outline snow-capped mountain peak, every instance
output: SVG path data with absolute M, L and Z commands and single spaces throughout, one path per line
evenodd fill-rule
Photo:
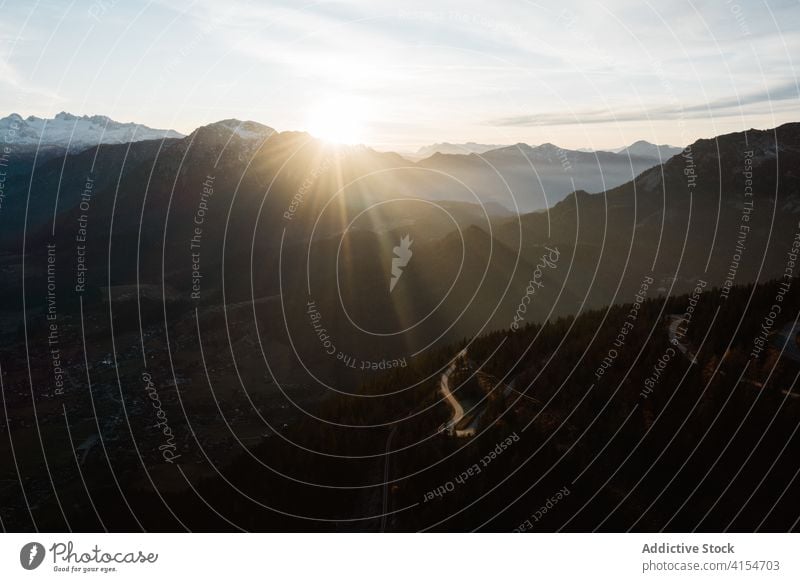
M 50 118 L 43 118 L 32 116 L 25 118 L 15 112 L 0 120 L 0 139 L 14 148 L 20 150 L 42 149 L 50 151 L 55 150 L 67 151 L 73 153 L 102 144 L 119 144 L 153 139 L 180 138 L 185 136 L 173 130 L 155 129 L 136 123 L 121 123 L 102 115 L 86 116 L 78 116 L 63 111 Z

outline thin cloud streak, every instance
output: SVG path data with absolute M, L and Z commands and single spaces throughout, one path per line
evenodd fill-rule
M 509 117 L 490 120 L 487 125 L 503 127 L 513 126 L 524 127 L 572 125 L 644 121 L 650 122 L 680 119 L 692 119 L 741 115 L 742 109 L 752 105 L 768 104 L 791 100 L 800 101 L 800 93 L 796 82 L 792 81 L 766 90 L 742 96 L 719 99 L 703 104 L 697 104 L 684 107 L 678 106 L 664 106 L 648 109 L 608 111 L 610 110 L 586 109 L 568 114 L 558 113 L 544 113 Z

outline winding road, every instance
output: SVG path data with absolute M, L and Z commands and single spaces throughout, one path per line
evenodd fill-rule
M 464 437 L 473 436 L 475 432 L 474 422 L 464 429 L 456 429 L 457 425 L 461 422 L 465 415 L 464 409 L 462 405 L 453 394 L 449 386 L 449 380 L 459 361 L 465 357 L 468 349 L 464 348 L 453 359 L 447 370 L 441 375 L 440 382 L 440 391 L 453 410 L 452 418 L 441 427 L 450 434 L 459 437 Z M 480 416 L 476 414 L 476 420 Z
M 670 321 L 668 328 L 669 339 L 671 344 L 677 347 L 678 350 L 693 364 L 697 364 L 697 360 L 694 354 L 690 351 L 688 347 L 678 339 L 678 330 L 681 324 L 684 320 L 680 315 L 669 315 L 668 317 Z

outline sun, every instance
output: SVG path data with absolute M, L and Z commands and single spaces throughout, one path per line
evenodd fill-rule
M 330 96 L 313 104 L 308 113 L 307 124 L 308 131 L 312 136 L 330 142 L 349 145 L 363 143 L 364 139 L 365 115 L 366 107 L 362 100 L 340 96 Z

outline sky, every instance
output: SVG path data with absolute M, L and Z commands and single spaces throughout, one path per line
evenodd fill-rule
M 0 0 L 0 117 L 13 113 L 50 117 L 61 111 L 109 117 L 188 133 L 200 125 L 231 118 L 254 120 L 280 130 L 304 130 L 325 137 L 403 151 L 442 141 L 502 144 L 552 142 L 566 148 L 611 148 L 639 140 L 683 146 L 702 137 L 799 121 L 800 2 L 771 0 L 654 1 L 629 0 L 533 2 L 524 0 L 367 0 L 308 2 L 300 0 L 92 0 Z

